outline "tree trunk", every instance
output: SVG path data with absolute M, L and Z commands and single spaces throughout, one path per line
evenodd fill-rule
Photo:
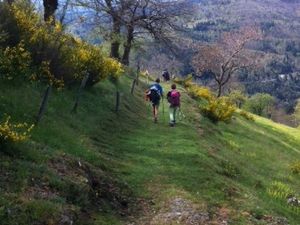
M 58 6 L 58 0 L 43 0 L 44 10 L 44 21 L 47 21 L 52 20 L 52 24 L 55 24 L 55 12 Z
M 140 69 L 140 58 L 138 58 L 137 67 L 136 81 L 136 85 L 138 86 L 139 85 L 139 81 Z
M 119 19 L 114 17 L 113 20 L 113 27 L 111 35 L 111 41 L 112 41 L 111 45 L 111 49 L 110 56 L 115 59 L 120 60 L 119 47 L 120 49 L 120 42 L 119 38 L 121 30 L 121 24 L 119 20 Z
M 11 4 L 15 1 L 13 0 L 6 0 L 6 1 L 9 5 L 13 5 Z
M 128 66 L 129 64 L 129 58 L 132 45 L 132 43 L 134 36 L 133 37 L 134 27 L 132 25 L 128 25 L 130 26 L 127 26 L 127 39 L 124 45 L 124 51 L 122 59 L 122 62 L 123 64 Z
M 219 84 L 218 85 L 218 95 L 217 96 L 218 98 L 221 97 L 222 93 L 222 89 L 223 87 L 221 83 Z

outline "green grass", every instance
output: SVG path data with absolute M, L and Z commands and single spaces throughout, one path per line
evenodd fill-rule
M 118 205 L 121 200 L 114 201 L 112 196 L 126 199 L 135 217 L 142 216 L 142 210 L 135 211 L 138 198 L 154 201 L 153 208 L 160 209 L 169 200 L 179 196 L 200 205 L 204 204 L 210 212 L 222 207 L 230 208 L 230 224 L 265 224 L 261 221 L 252 222 L 242 213 L 247 212 L 258 218 L 262 215 L 282 216 L 287 218 L 292 225 L 299 225 L 300 211 L 288 206 L 285 199 L 279 199 L 267 193 L 274 182 L 280 182 L 286 185 L 295 193 L 300 195 L 300 183 L 299 174 L 293 174 L 289 166 L 300 158 L 300 130 L 277 124 L 263 118 L 255 117 L 255 123 L 236 116 L 230 124 L 221 123 L 214 124 L 199 115 L 196 102 L 184 94 L 182 109 L 186 116 L 175 128 L 168 127 L 167 104 L 165 103 L 163 116 L 161 107 L 159 124 L 152 124 L 151 109 L 143 100 L 144 85 L 139 86 L 133 97 L 129 94 L 131 80 L 123 77 L 119 86 L 122 93 L 121 100 L 121 108 L 118 114 L 114 113 L 115 86 L 107 81 L 89 90 L 85 91 L 80 101 L 79 109 L 77 114 L 70 113 L 75 95 L 76 89 L 64 90 L 60 92 L 54 91 L 50 99 L 48 110 L 38 127 L 34 129 L 30 142 L 5 151 L 10 153 L 0 153 L 0 167 L 3 172 L 0 176 L 0 218 L 6 225 L 23 224 L 19 221 L 37 221 L 43 224 L 49 224 L 64 215 L 74 215 L 75 224 L 123 224 L 130 219 L 122 214 L 131 214 Z M 12 115 L 12 121 L 33 122 L 44 87 L 23 86 L 17 87 L 1 84 L 0 111 Z M 92 169 L 94 176 L 103 182 L 97 190 L 101 193 L 101 187 L 107 183 L 113 183 L 114 190 L 110 196 L 102 192 L 103 198 L 94 202 L 88 190 L 89 186 L 84 181 L 85 174 L 78 162 L 88 165 Z M 36 196 L 32 199 L 28 197 L 28 189 L 35 187 L 50 187 L 49 191 L 54 193 L 52 197 L 44 198 Z M 54 163 L 61 160 L 67 165 L 67 177 L 61 177 Z

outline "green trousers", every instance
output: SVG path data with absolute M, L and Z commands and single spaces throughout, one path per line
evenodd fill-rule
M 177 109 L 178 111 L 179 107 L 174 107 L 170 106 L 169 108 L 169 112 L 170 124 L 175 124 L 176 122 L 176 117 Z

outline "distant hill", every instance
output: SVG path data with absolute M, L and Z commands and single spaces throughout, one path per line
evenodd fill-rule
M 263 31 L 264 39 L 256 44 L 253 48 L 257 51 L 263 52 L 266 56 L 264 60 L 265 67 L 259 71 L 249 71 L 243 75 L 241 81 L 245 86 L 248 93 L 265 92 L 269 93 L 278 98 L 281 103 L 285 105 L 286 110 L 290 111 L 296 101 L 300 96 L 298 88 L 300 84 L 298 78 L 290 82 L 283 81 L 279 79 L 280 75 L 284 74 L 289 76 L 294 73 L 299 73 L 300 69 L 300 2 L 293 0 L 201 0 L 192 2 L 198 5 L 198 12 L 193 21 L 193 30 L 190 34 L 191 38 L 203 42 L 213 42 L 217 40 L 222 32 L 228 32 L 246 26 L 257 26 Z M 275 81 L 270 85 L 270 80 Z

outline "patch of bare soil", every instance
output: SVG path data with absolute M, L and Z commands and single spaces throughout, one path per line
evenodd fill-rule
M 54 199 L 58 197 L 59 195 L 60 194 L 56 191 L 50 188 L 49 187 L 47 184 L 45 184 L 41 186 L 37 185 L 35 185 L 30 187 L 23 193 L 23 197 L 24 197 L 29 200 L 36 199 Z
M 166 203 L 164 208 L 156 212 L 152 210 L 148 209 L 149 214 L 145 216 L 132 223 L 127 225 L 173 225 L 177 224 L 182 225 L 227 225 L 229 218 L 229 213 L 230 213 L 229 209 L 224 208 L 220 208 L 217 212 L 212 215 L 205 209 L 191 202 L 180 197 L 178 197 L 173 199 Z
M 160 211 L 157 215 L 156 214 L 149 224 L 152 225 L 157 225 L 162 224 L 169 225 L 176 224 L 195 225 L 199 225 L 206 224 L 210 220 L 209 215 L 207 212 L 198 210 L 192 203 L 188 201 L 181 198 L 176 198 L 172 200 L 168 203 L 168 208 L 165 212 L 165 210 Z

